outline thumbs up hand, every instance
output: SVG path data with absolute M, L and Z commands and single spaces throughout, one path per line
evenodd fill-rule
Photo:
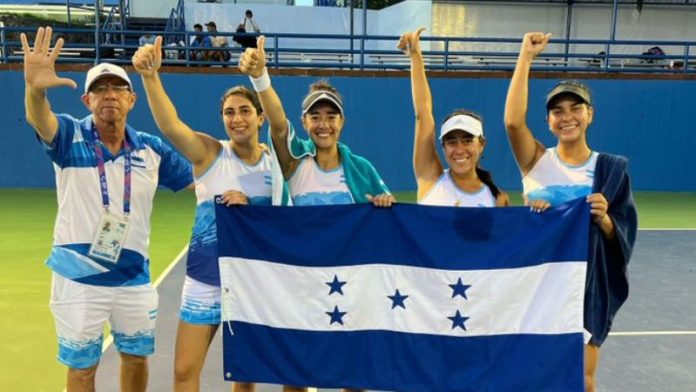
M 262 35 L 257 38 L 257 48 L 247 48 L 240 58 L 239 64 L 239 68 L 241 72 L 254 78 L 260 77 L 263 73 L 266 63 L 266 59 L 264 46 L 265 42 L 265 37 Z

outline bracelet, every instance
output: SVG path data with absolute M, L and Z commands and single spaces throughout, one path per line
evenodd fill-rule
M 271 85 L 271 81 L 265 66 L 262 73 L 258 78 L 249 77 L 255 91 L 260 92 L 267 90 Z

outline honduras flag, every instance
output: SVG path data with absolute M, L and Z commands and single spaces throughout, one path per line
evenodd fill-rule
M 588 247 L 589 207 L 583 198 L 539 214 L 524 208 L 453 208 L 397 204 L 390 208 L 376 208 L 368 204 L 318 207 L 216 206 L 223 307 L 224 372 L 227 380 L 332 388 L 343 387 L 417 392 L 510 391 L 583 391 L 583 298 Z

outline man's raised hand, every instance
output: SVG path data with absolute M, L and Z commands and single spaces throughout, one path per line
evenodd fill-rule
M 37 30 L 33 49 L 29 46 L 26 34 L 22 33 L 20 36 L 24 58 L 24 69 L 25 81 L 29 87 L 39 90 L 44 90 L 55 87 L 66 86 L 76 89 L 78 85 L 71 79 L 58 77 L 55 71 L 55 63 L 62 48 L 64 43 L 63 38 L 58 39 L 53 49 L 50 48 L 52 29 L 51 27 L 41 28 Z

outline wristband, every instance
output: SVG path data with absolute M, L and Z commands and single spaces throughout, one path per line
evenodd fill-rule
M 255 91 L 260 92 L 267 90 L 271 85 L 271 81 L 265 66 L 261 75 L 257 78 L 249 77 Z

